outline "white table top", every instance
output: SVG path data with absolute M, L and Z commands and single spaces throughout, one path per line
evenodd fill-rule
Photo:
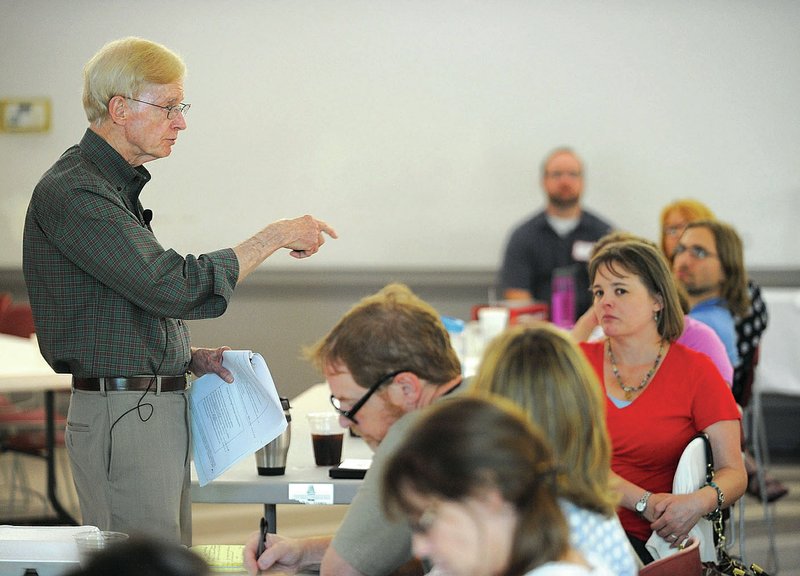
M 71 388 L 71 374 L 56 374 L 41 355 L 35 338 L 28 339 L 4 334 L 0 334 L 0 393 L 27 391 L 64 390 Z
M 761 393 L 773 393 L 800 396 L 800 289 L 787 289 L 766 288 L 761 291 L 769 314 L 769 322 L 760 345 L 760 356 L 757 372 L 756 385 Z
M 291 401 L 292 435 L 287 460 L 286 474 L 281 476 L 261 476 L 257 473 L 255 456 L 247 456 L 211 483 L 200 488 L 193 466 L 191 493 L 193 502 L 227 503 L 299 504 L 303 503 L 289 498 L 290 485 L 307 484 L 322 485 L 333 490 L 333 504 L 350 504 L 363 480 L 331 479 L 328 475 L 329 467 L 315 466 L 310 433 L 306 418 L 307 413 L 315 411 L 332 411 L 329 401 L 330 390 L 326 384 L 316 384 Z M 362 439 L 352 437 L 345 431 L 342 458 L 371 458 L 373 453 Z

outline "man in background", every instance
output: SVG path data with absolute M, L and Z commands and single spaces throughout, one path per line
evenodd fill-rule
M 583 208 L 581 203 L 584 187 L 584 171 L 582 161 L 573 150 L 566 148 L 556 148 L 544 159 L 541 169 L 541 184 L 547 198 L 547 204 L 544 210 L 537 213 L 513 230 L 506 246 L 499 281 L 503 298 L 511 300 L 536 300 L 550 304 L 552 279 L 556 271 L 569 275 L 574 279 L 576 302 L 573 320 L 589 308 L 591 304 L 587 266 L 594 242 L 612 230 L 609 224 Z
M 35 186 L 24 225 L 23 267 L 41 353 L 56 372 L 72 374 L 73 389 L 69 409 L 66 441 L 84 523 L 106 530 L 145 534 L 161 540 L 191 545 L 191 508 L 189 478 L 191 456 L 186 374 L 216 373 L 230 382 L 233 376 L 222 366 L 222 349 L 191 349 L 186 321 L 223 315 L 236 286 L 271 254 L 285 247 L 295 259 L 314 255 L 324 242 L 323 232 L 336 238 L 333 228 L 310 216 L 273 223 L 239 245 L 197 256 L 183 256 L 162 247 L 151 230 L 152 211 L 144 210 L 138 196 L 151 177 L 142 164 L 168 155 L 186 126 L 183 82 L 186 66 L 178 56 L 161 45 L 139 38 L 126 38 L 106 44 L 85 66 L 83 102 L 89 125 L 80 143 L 68 149 Z M 197 217 L 188 205 L 186 217 Z
M 738 370 L 743 368 L 737 344 L 736 319 L 752 315 L 750 291 L 743 259 L 743 246 L 740 238 L 733 226 L 714 220 L 700 220 L 688 224 L 673 253 L 673 271 L 677 281 L 686 289 L 691 309 L 689 315 L 711 327 L 722 340 L 732 365 Z M 750 451 L 745 450 L 745 466 L 748 477 L 747 493 L 770 502 L 780 499 L 788 493 L 788 489 L 776 478 L 764 471 L 763 495 L 758 480 L 756 463 Z
M 673 253 L 673 270 L 676 280 L 686 291 L 690 309 L 689 315 L 713 328 L 724 344 L 730 361 L 734 368 L 740 364 L 736 343 L 734 316 L 748 312 L 749 302 L 746 271 L 744 267 L 742 242 L 735 230 L 729 225 L 718 221 L 700 220 L 688 224 Z
M 385 462 L 399 444 L 418 415 L 418 411 L 458 389 L 462 381 L 459 361 L 437 312 L 403 285 L 392 284 L 356 304 L 306 355 L 325 377 L 331 391 L 331 402 L 340 415 L 340 425 L 353 429 L 375 452 L 371 466 L 336 535 L 301 539 L 291 539 L 269 534 L 265 552 L 257 560 L 256 553 L 260 534 L 256 531 L 248 541 L 244 554 L 245 564 L 251 574 L 270 569 L 284 570 L 292 573 L 319 565 L 321 576 L 385 575 L 421 573 L 418 563 L 413 561 L 410 529 L 403 520 L 388 520 L 380 504 L 382 472 Z

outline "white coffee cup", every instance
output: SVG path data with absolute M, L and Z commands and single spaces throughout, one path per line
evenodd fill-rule
M 478 309 L 478 323 L 484 342 L 487 342 L 502 332 L 508 324 L 510 312 L 508 308 L 503 307 L 488 306 Z

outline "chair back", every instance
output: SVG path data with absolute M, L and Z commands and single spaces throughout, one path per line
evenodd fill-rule
M 12 302 L 12 298 L 11 294 L 7 293 L 0 293 L 0 317 L 1 319 L 5 312 Z
M 29 304 L 12 304 L 6 308 L 4 313 L 0 317 L 0 333 L 28 338 L 35 333 L 34 323 L 31 308 Z
M 686 547 L 678 553 L 655 561 L 645 566 L 639 570 L 639 576 L 702 576 L 703 567 L 700 556 L 699 545 L 699 541 L 695 539 L 690 539 Z

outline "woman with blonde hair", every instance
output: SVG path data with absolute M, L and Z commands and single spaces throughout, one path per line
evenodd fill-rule
M 716 217 L 709 207 L 697 200 L 687 198 L 674 201 L 663 208 L 660 216 L 661 228 L 661 242 L 660 246 L 667 259 L 671 260 L 676 247 L 681 236 L 689 223 L 699 220 L 710 220 Z
M 605 407 L 597 378 L 581 352 L 566 333 L 548 324 L 516 326 L 496 337 L 488 346 L 470 390 L 473 395 L 483 396 L 500 395 L 511 400 L 526 412 L 530 420 L 544 432 L 551 445 L 558 468 L 556 482 L 559 505 L 567 520 L 572 545 L 586 556 L 594 559 L 619 575 L 635 575 L 637 571 L 633 554 L 615 511 L 617 497 L 610 483 L 611 448 L 605 425 Z

